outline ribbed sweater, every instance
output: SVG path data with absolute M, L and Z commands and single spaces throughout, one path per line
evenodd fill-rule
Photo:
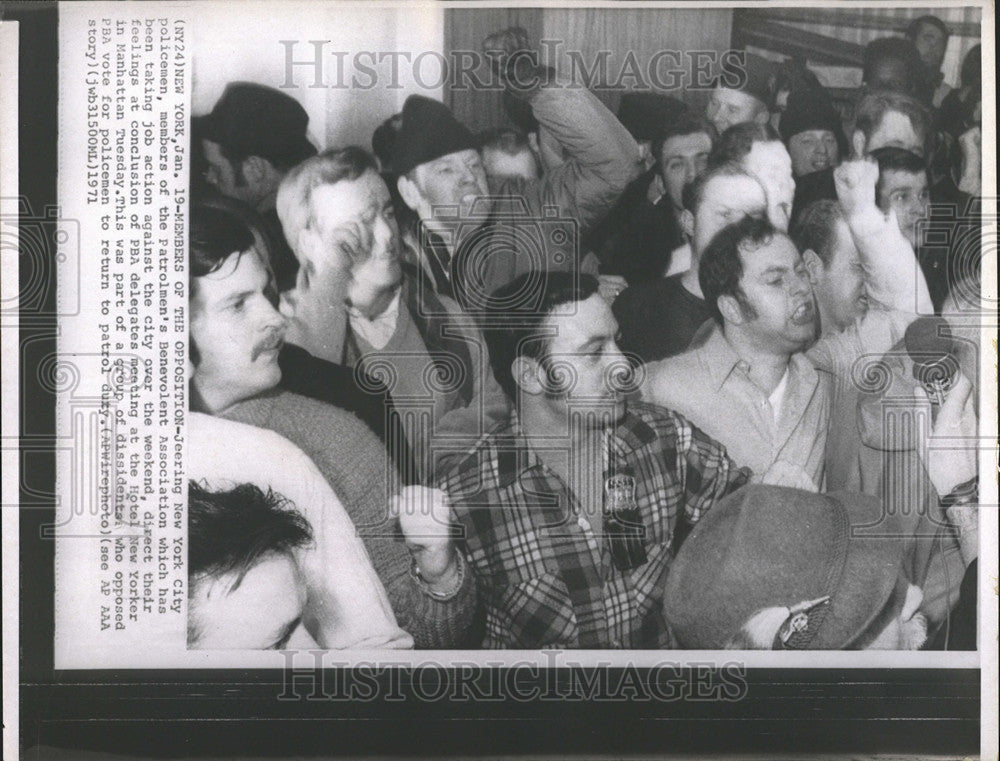
M 475 587 L 471 573 L 467 573 L 459 593 L 449 601 L 441 602 L 423 593 L 410 571 L 410 555 L 388 515 L 389 468 L 384 447 L 373 433 L 354 415 L 331 405 L 275 388 L 257 397 L 237 403 L 222 413 L 222 417 L 274 431 L 293 442 L 311 458 L 344 505 L 366 547 L 373 566 L 384 586 L 399 625 L 413 636 L 416 647 L 448 649 L 463 646 L 475 612 Z

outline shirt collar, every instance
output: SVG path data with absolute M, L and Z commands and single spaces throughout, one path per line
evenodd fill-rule
M 708 336 L 699 350 L 703 364 L 705 365 L 712 383 L 715 390 L 720 390 L 735 369 L 742 369 L 745 373 L 749 368 L 748 364 L 740 358 L 725 337 L 723 330 L 718 324 L 713 322 Z
M 738 355 L 727 340 L 721 327 L 716 323 L 712 323 L 710 332 L 699 350 L 703 362 L 706 367 L 715 390 L 720 390 L 734 371 L 749 372 L 749 364 Z M 812 364 L 802 351 L 791 354 L 787 371 L 788 387 L 803 381 L 813 383 L 817 372 Z

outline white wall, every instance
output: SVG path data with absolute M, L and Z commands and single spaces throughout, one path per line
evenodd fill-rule
M 188 6 L 192 18 L 193 68 L 192 110 L 195 115 L 209 112 L 229 81 L 252 81 L 276 87 L 301 101 L 310 117 L 309 136 L 319 148 L 356 144 L 369 148 L 372 131 L 386 118 L 400 110 L 406 97 L 416 92 L 441 100 L 442 87 L 421 87 L 405 59 L 399 58 L 398 76 L 393 82 L 390 52 L 408 53 L 412 59 L 424 52 L 440 53 L 443 49 L 443 8 L 418 2 L 400 6 L 364 4 L 262 3 L 206 3 Z M 315 41 L 320 42 L 321 71 L 318 80 L 314 66 L 294 66 L 289 77 L 285 60 L 290 49 L 294 61 L 316 61 Z M 434 58 L 425 56 L 424 82 L 433 85 L 439 79 Z M 381 57 L 381 64 L 362 54 L 359 65 L 376 68 L 375 80 L 354 65 L 358 55 L 369 51 Z

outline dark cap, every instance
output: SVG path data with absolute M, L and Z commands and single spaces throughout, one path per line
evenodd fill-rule
M 697 523 L 679 551 L 667 577 L 663 613 L 684 649 L 722 649 L 758 610 L 773 607 L 792 607 L 829 596 L 829 601 L 814 608 L 804 629 L 794 634 L 784 646 L 791 649 L 843 649 L 853 646 L 888 607 L 902 575 L 904 542 L 896 516 L 882 515 L 879 499 L 866 495 L 841 492 L 820 494 L 776 486 L 748 485 L 720 501 Z
M 456 152 L 476 148 L 477 144 L 474 135 L 456 119 L 448 107 L 437 101 L 418 95 L 410 95 L 404 104 L 402 115 L 402 123 L 393 147 L 393 172 L 401 177 L 419 165 Z
M 745 53 L 745 64 L 742 68 L 746 75 L 746 79 L 742 87 L 729 89 L 737 89 L 757 99 L 769 110 L 774 109 L 778 78 L 778 70 L 775 64 L 760 56 L 750 53 Z M 719 79 L 718 84 L 723 87 L 727 87 L 725 79 Z
M 810 88 L 794 91 L 789 95 L 786 107 L 780 118 L 779 133 L 786 144 L 791 137 L 807 130 L 828 130 L 835 135 L 842 155 L 846 155 L 848 147 L 840 116 L 826 91 Z
M 380 162 L 382 173 L 393 173 L 392 161 L 393 147 L 402 122 L 402 114 L 394 114 L 379 125 L 373 132 L 371 143 L 373 152 Z
M 687 111 L 689 107 L 683 102 L 670 96 L 649 92 L 627 92 L 622 95 L 617 114 L 619 121 L 637 141 L 652 141 L 661 136 L 669 122 Z
M 287 168 L 315 154 L 316 150 L 306 136 L 309 117 L 300 103 L 288 95 L 270 87 L 248 82 L 234 82 L 228 84 L 210 114 L 194 119 L 193 130 L 198 137 L 217 143 L 229 154 L 240 157 L 257 156 L 267 159 L 277 166 Z

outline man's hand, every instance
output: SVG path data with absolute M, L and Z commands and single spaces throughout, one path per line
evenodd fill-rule
M 879 175 L 878 165 L 873 159 L 864 158 L 858 160 L 846 161 L 834 170 L 834 179 L 838 198 L 847 218 L 860 211 L 875 207 L 876 194 L 876 186 Z
M 959 142 L 962 154 L 961 177 L 958 184 L 960 190 L 970 195 L 977 196 L 981 194 L 982 159 L 981 136 L 981 130 L 980 126 L 974 126 L 962 134 L 959 138 Z
M 525 96 L 551 79 L 555 75 L 551 69 L 541 66 L 538 54 L 531 46 L 526 30 L 521 27 L 511 27 L 487 37 L 483 42 L 483 50 L 493 70 L 513 94 Z
M 441 490 L 423 486 L 405 486 L 399 494 L 390 500 L 390 512 L 398 517 L 405 541 L 419 568 L 421 577 L 432 587 L 437 585 L 446 586 L 454 577 L 457 572 L 457 562 L 450 533 L 452 513 L 446 494 Z
M 918 444 L 918 450 L 931 481 L 941 498 L 947 495 L 957 486 L 974 477 L 977 472 L 977 422 L 972 399 L 972 383 L 959 371 L 938 412 L 925 446 L 923 441 Z M 919 408 L 925 411 L 924 420 L 931 420 L 931 403 L 924 389 L 919 386 L 914 389 L 914 396 Z

